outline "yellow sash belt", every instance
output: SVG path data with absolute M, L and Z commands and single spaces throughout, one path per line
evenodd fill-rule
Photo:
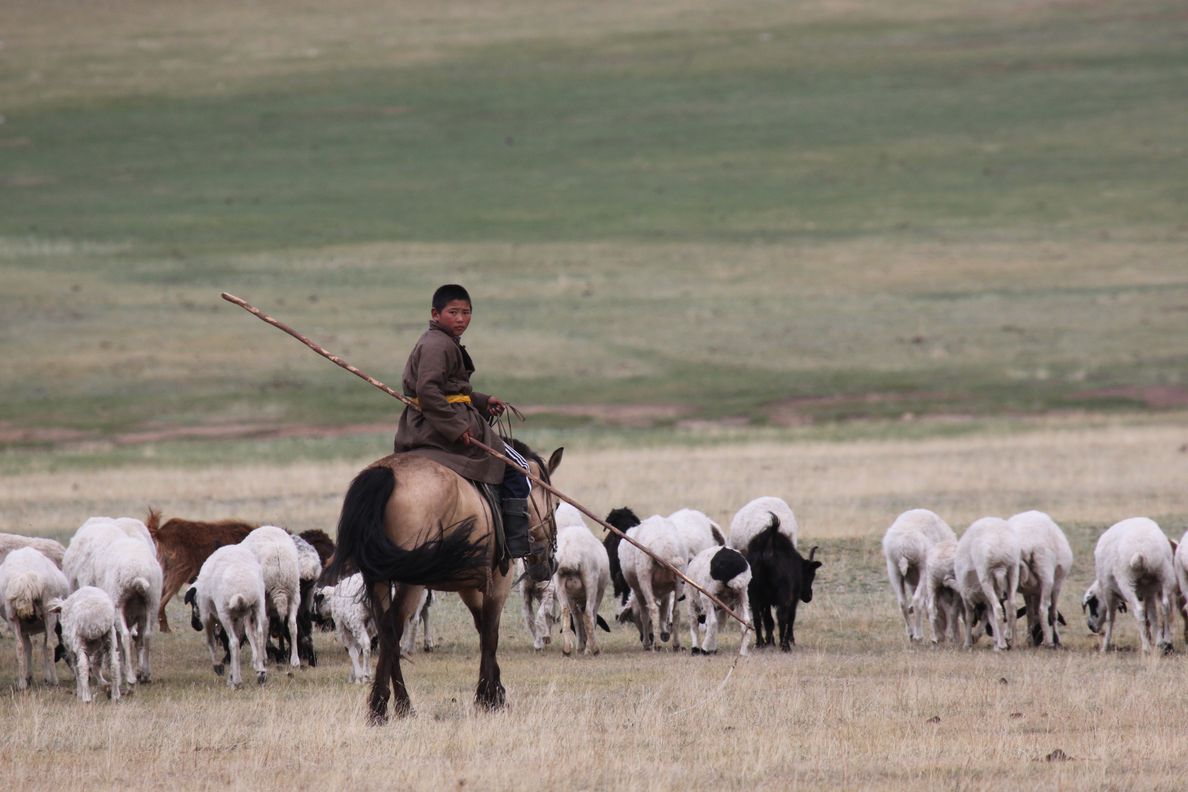
M 445 397 L 447 402 L 453 404 L 458 403 L 471 404 L 472 402 L 471 396 L 466 394 L 447 394 Z M 420 401 L 418 397 L 413 397 L 411 400 L 413 404 L 420 408 Z

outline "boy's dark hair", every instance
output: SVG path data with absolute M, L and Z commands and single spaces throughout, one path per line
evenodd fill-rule
M 433 309 L 439 312 L 443 311 L 448 304 L 455 300 L 463 300 L 469 303 L 471 299 L 467 291 L 463 286 L 456 284 L 447 284 L 440 287 L 433 293 L 432 304 Z

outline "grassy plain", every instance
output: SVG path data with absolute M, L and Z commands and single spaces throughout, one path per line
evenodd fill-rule
M 739 504 L 759 493 L 780 493 L 796 505 L 804 545 L 817 544 L 824 561 L 812 603 L 801 607 L 796 651 L 744 658 L 724 684 L 738 636 L 726 634 L 724 654 L 709 658 L 642 653 L 629 629 L 606 635 L 600 657 L 563 658 L 555 645 L 536 656 L 512 600 L 505 618 L 500 657 L 512 707 L 500 715 L 475 714 L 469 704 L 477 676 L 477 642 L 457 599 L 447 595 L 432 613 L 440 648 L 406 668 L 418 717 L 377 729 L 364 727 L 364 692 L 347 684 L 347 656 L 325 636 L 318 637 L 323 662 L 292 677 L 274 674 L 265 688 L 231 692 L 210 672 L 205 647 L 176 603 L 170 613 L 178 632 L 156 638 L 155 682 L 119 705 L 78 706 L 68 688 L 1 693 L 0 771 L 15 787 L 54 788 L 82 779 L 89 787 L 273 788 L 293 774 L 298 788 L 519 788 L 528 782 L 545 789 L 897 788 L 1178 789 L 1185 771 L 1178 752 L 1188 717 L 1173 701 L 1184 677 L 1187 646 L 1170 658 L 1142 658 L 1129 616 L 1120 623 L 1123 651 L 1100 657 L 1076 606 L 1092 573 L 1091 546 L 1102 529 L 1123 515 L 1150 514 L 1176 537 L 1188 526 L 1184 415 L 1159 420 L 1037 421 L 1008 433 L 984 432 L 933 439 L 726 443 L 715 447 L 569 448 L 557 483 L 599 511 L 628 502 L 642 514 L 696 505 L 724 522 Z M 1044 507 L 1064 525 L 1078 558 L 1063 598 L 1066 650 L 992 653 L 984 639 L 973 653 L 908 646 L 883 571 L 878 538 L 897 512 L 919 504 L 935 508 L 959 530 L 976 516 Z M 296 529 L 332 526 L 345 484 L 368 457 L 340 461 L 155 469 L 138 466 L 6 475 L 0 508 L 7 525 L 62 538 L 89 513 L 138 513 L 150 502 L 172 514 L 276 520 Z M 11 640 L 0 641 L 0 682 L 10 686 L 16 669 Z M 1058 748 L 1069 761 L 1045 761 Z
M 331 530 L 349 477 L 389 447 L 395 405 L 217 297 L 225 289 L 255 302 L 391 385 L 424 321 L 429 290 L 445 280 L 469 283 L 478 305 L 468 344 L 480 366 L 477 384 L 532 410 L 523 437 L 539 447 L 568 446 L 559 483 L 599 512 L 627 502 L 644 514 L 695 505 L 721 521 L 759 493 L 788 497 L 825 562 L 814 603 L 801 609 L 797 652 L 744 659 L 721 688 L 731 657 L 645 656 L 625 630 L 611 634 L 600 658 L 536 657 L 509 607 L 501 656 L 512 705 L 506 713 L 476 716 L 469 704 L 478 670 L 475 638 L 453 597 L 434 612 L 442 646 L 407 670 L 419 717 L 376 730 L 363 727 L 363 692 L 346 684 L 346 655 L 321 635 L 322 666 L 232 694 L 210 672 L 197 634 L 183 630 L 157 640 L 156 682 L 118 706 L 79 707 L 66 688 L 0 693 L 0 777 L 9 788 L 278 787 L 325 788 L 905 788 L 1182 789 L 1184 657 L 1097 656 L 1076 612 L 1097 533 L 1122 516 L 1149 514 L 1176 538 L 1187 528 L 1188 132 L 1183 4 L 1169 0 L 971 4 L 957 0 L 760 0 L 740 6 L 694 0 L 459 2 L 164 0 L 12 0 L 0 15 L 0 529 L 66 538 L 90 514 L 140 514 L 150 505 L 198 519 L 230 516 Z M 1065 652 L 908 649 L 882 571 L 877 538 L 900 510 L 933 507 L 959 529 L 978 516 L 1042 507 L 1066 527 L 1078 559 L 1065 598 Z M 0 684 L 16 673 L 11 639 L 1 638 Z

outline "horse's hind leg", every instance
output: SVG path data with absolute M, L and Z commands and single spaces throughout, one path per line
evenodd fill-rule
M 398 663 L 398 642 L 394 640 L 395 627 L 393 623 L 395 612 L 391 605 L 391 588 L 387 582 L 372 584 L 371 598 L 375 624 L 379 639 L 377 667 L 369 698 L 369 722 L 373 725 L 381 725 L 387 721 L 387 705 L 391 695 L 389 683 L 392 673 L 393 654 Z

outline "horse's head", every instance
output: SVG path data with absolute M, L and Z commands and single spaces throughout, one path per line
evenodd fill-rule
M 533 485 L 530 496 L 532 553 L 525 561 L 525 568 L 529 577 L 538 582 L 543 582 L 551 577 L 556 568 L 555 558 L 557 530 L 555 514 L 559 499 L 542 487 Z M 519 440 L 513 440 L 512 444 L 516 451 L 527 460 L 533 475 L 551 485 L 551 475 L 559 467 L 563 454 L 563 447 L 552 452 L 547 463 L 530 448 Z

